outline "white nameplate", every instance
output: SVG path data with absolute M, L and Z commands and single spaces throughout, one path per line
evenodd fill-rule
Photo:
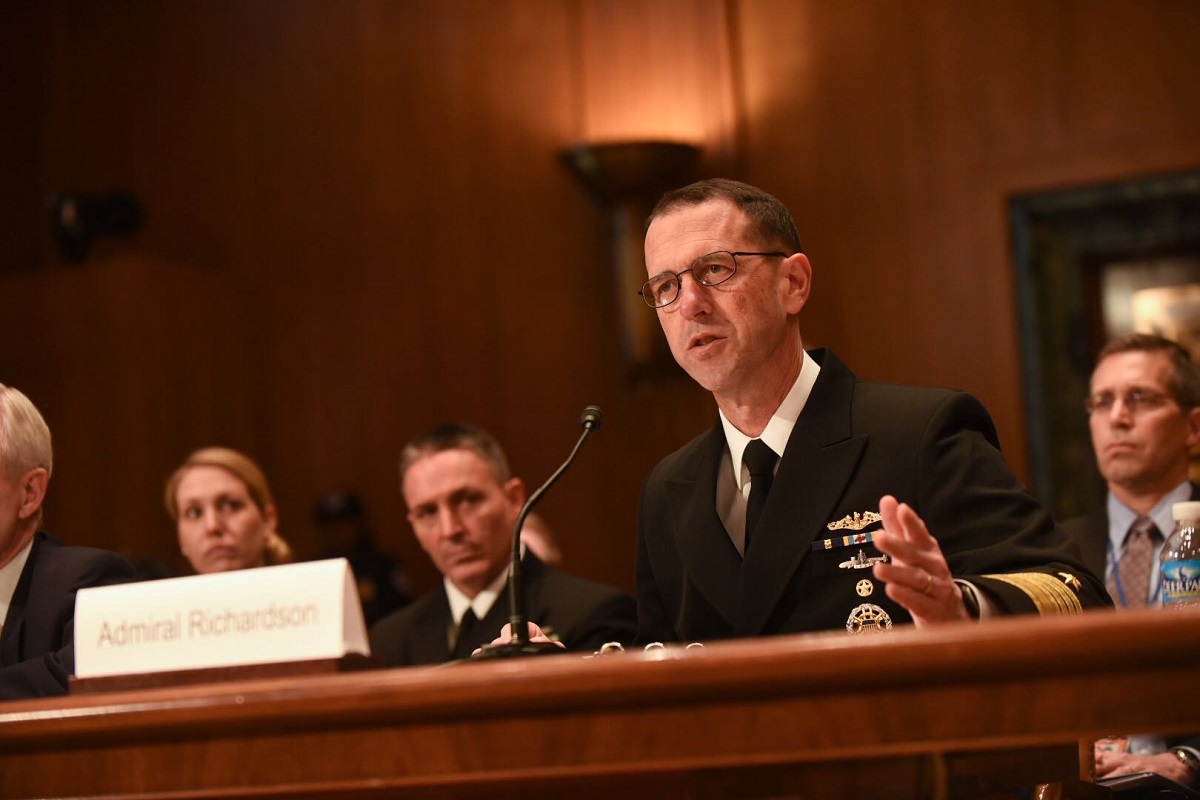
M 351 653 L 369 654 L 362 610 L 348 562 L 344 559 L 327 560 L 136 583 L 83 589 L 77 593 L 74 628 L 76 677 L 82 678 L 336 658 Z

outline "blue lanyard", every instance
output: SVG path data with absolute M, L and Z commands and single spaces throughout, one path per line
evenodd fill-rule
M 1106 538 L 1108 559 L 1114 584 L 1118 595 L 1118 600 L 1121 606 L 1127 608 L 1129 607 L 1120 578 L 1118 563 L 1111 538 Z M 1154 589 L 1146 605 L 1159 605 L 1162 580 L 1161 563 L 1160 565 Z

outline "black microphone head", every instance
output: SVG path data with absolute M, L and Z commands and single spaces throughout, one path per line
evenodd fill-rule
M 598 406 L 590 405 L 583 410 L 581 418 L 581 423 L 584 428 L 591 430 L 596 430 L 601 426 L 603 419 L 603 412 Z

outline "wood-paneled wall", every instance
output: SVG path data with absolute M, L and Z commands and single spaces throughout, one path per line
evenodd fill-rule
M 604 124 L 622 103 L 604 79 L 601 36 L 612 37 L 618 78 L 648 42 L 688 36 L 695 46 L 667 48 L 680 66 L 663 80 L 713 106 L 696 113 L 723 162 L 792 205 L 817 272 L 805 330 L 811 344 L 830 344 L 863 375 L 907 382 L 958 385 L 978 393 L 994 411 L 1010 461 L 1026 475 L 1017 331 L 1004 202 L 1014 192 L 1200 165 L 1200 62 L 1189 39 L 1200 26 L 1200 6 L 1187 0 L 961 2 L 901 0 L 671 0 L 671 14 L 647 13 L 645 3 L 590 0 L 413 1 L 219 0 L 200 2 L 29 0 L 0 11 L 0 90 L 12 115 L 0 129 L 5 184 L 0 196 L 0 312 L 5 338 L 0 379 L 30 394 L 54 430 L 57 462 L 47 513 L 48 527 L 73 541 L 157 556 L 181 566 L 159 494 L 164 477 L 191 448 L 217 442 L 244 449 L 262 461 L 281 505 L 282 529 L 303 555 L 316 552 L 311 508 L 323 490 L 348 485 L 364 494 L 380 544 L 402 555 L 421 589 L 435 579 L 404 522 L 394 463 L 400 445 L 417 430 L 451 417 L 479 421 L 505 442 L 516 470 L 535 486 L 556 467 L 578 434 L 577 413 L 590 402 L 606 409 L 605 426 L 543 507 L 576 572 L 630 587 L 636 494 L 649 467 L 712 420 L 712 401 L 683 378 L 629 383 L 620 356 L 604 215 L 557 162 L 558 151 Z M 55 190 L 101 191 L 131 188 L 147 206 L 146 227 L 130 240 L 101 241 L 83 265 L 66 265 L 50 241 L 43 203 Z M 730 66 L 729 84 L 706 94 L 693 78 L 706 60 L 706 36 Z M 656 78 L 623 80 L 632 108 Z
M 850 0 L 846 2 L 747 0 L 737 6 L 744 80 L 746 179 L 772 189 L 792 208 L 814 265 L 814 296 L 807 324 L 811 342 L 838 347 L 860 374 L 890 380 L 962 387 L 980 395 L 994 415 L 1007 457 L 1021 475 L 1028 475 L 1015 286 L 1006 203 L 1013 194 L 1192 168 L 1200 164 L 1200 53 L 1192 42 L 1200 24 L 1200 4 L 1184 0 L 1023 0 L 997 3 L 962 0 Z

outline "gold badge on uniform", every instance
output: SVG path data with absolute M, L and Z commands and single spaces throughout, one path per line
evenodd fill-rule
M 885 563 L 889 560 L 886 554 L 878 556 L 869 557 L 865 555 L 864 551 L 860 549 L 854 558 L 839 563 L 839 568 L 846 569 L 864 569 L 872 567 L 876 563 Z
M 863 513 L 856 512 L 841 519 L 830 523 L 826 526 L 830 530 L 848 529 L 860 531 L 871 524 L 882 521 L 882 516 L 876 512 L 867 511 Z
M 892 620 L 886 611 L 876 604 L 861 604 L 852 610 L 846 622 L 846 629 L 849 634 L 879 633 L 892 628 Z
M 882 521 L 881 515 L 875 512 L 866 512 L 855 512 L 838 520 L 828 523 L 826 527 L 831 531 L 844 530 L 849 530 L 853 533 L 821 540 L 815 540 L 810 547 L 814 552 L 868 544 L 872 543 L 879 528 L 868 531 L 863 529 Z
M 857 594 L 862 597 L 866 597 L 872 594 L 874 589 L 874 585 L 870 580 L 862 579 L 857 582 L 856 589 Z

